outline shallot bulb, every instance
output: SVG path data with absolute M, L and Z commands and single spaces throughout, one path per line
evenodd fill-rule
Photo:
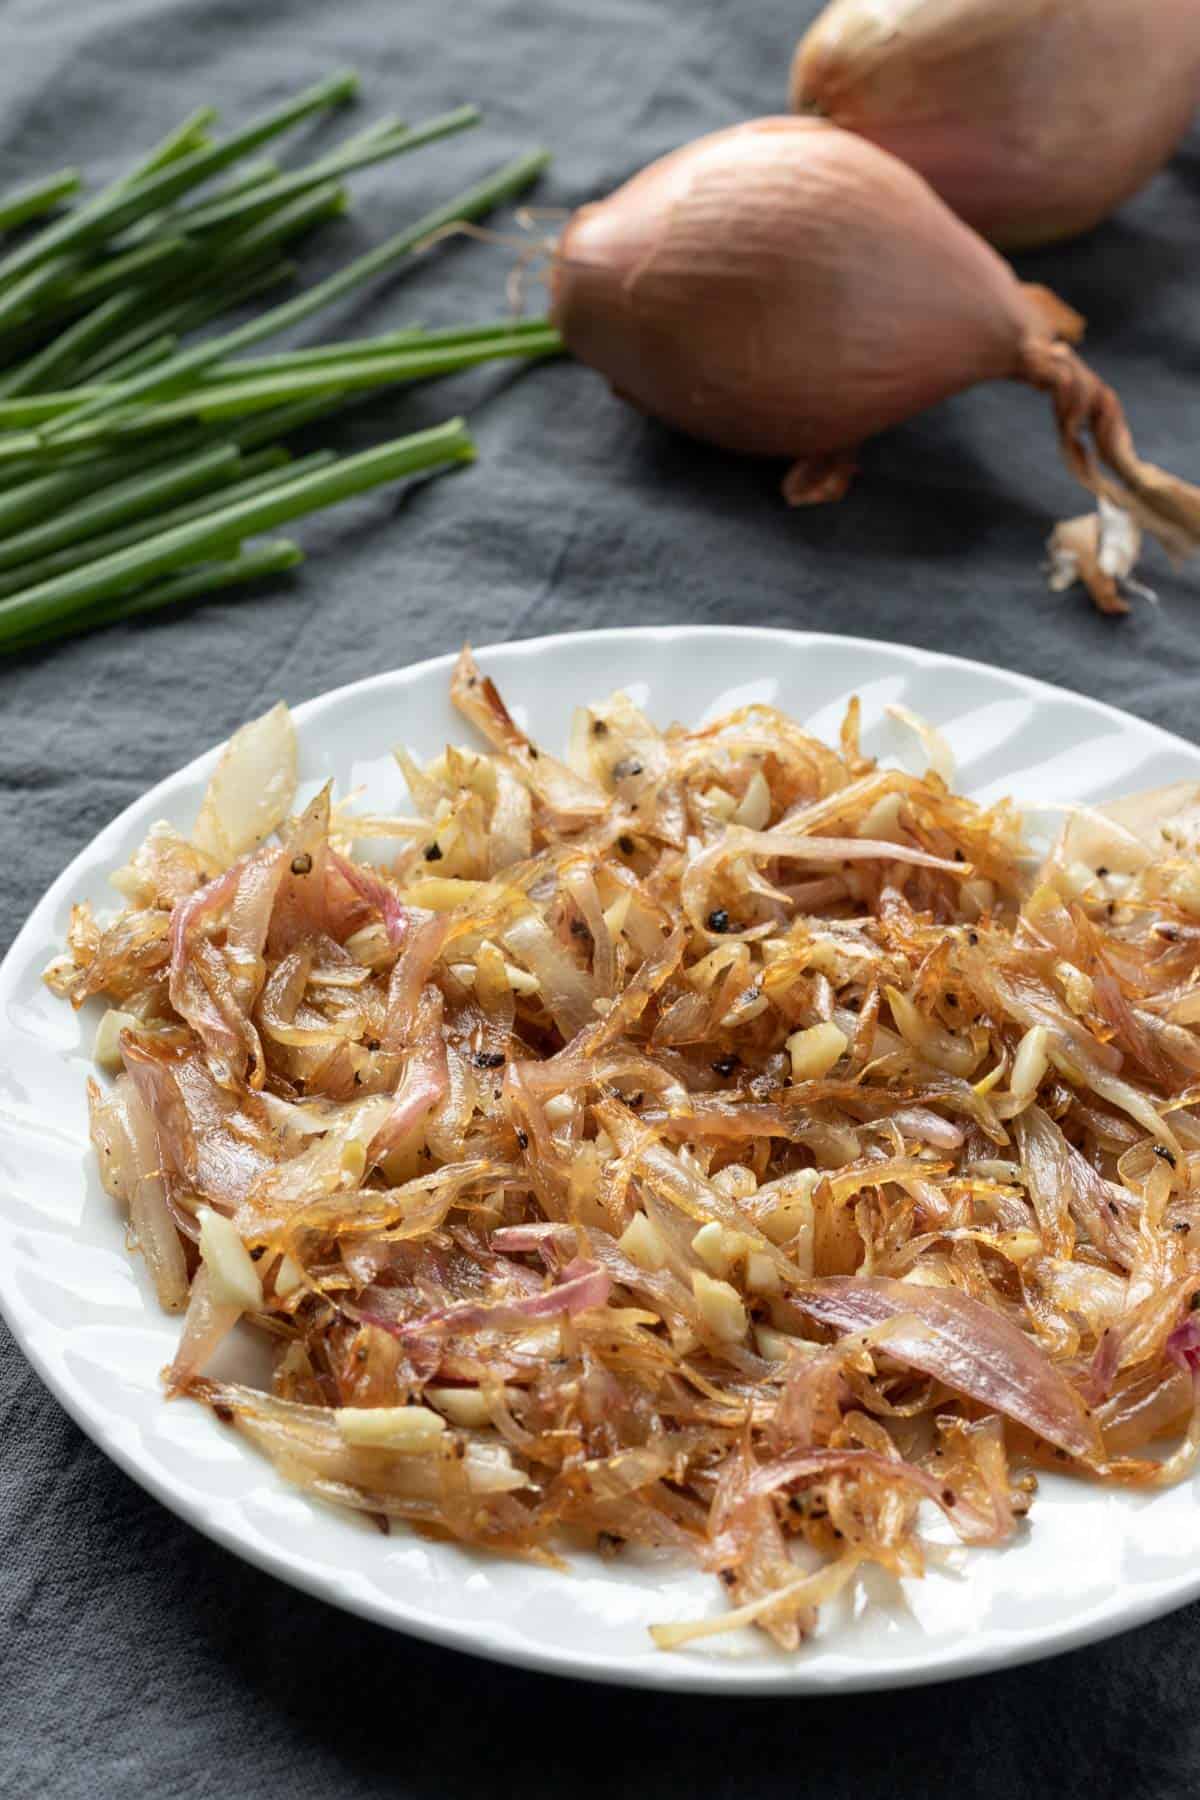
M 559 239 L 551 276 L 553 320 L 573 354 L 603 373 L 622 397 L 667 424 L 736 452 L 791 459 L 783 493 L 793 505 L 836 499 L 846 492 L 862 441 L 979 381 L 1008 378 L 1043 389 L 1053 401 L 1063 459 L 1086 488 L 1127 512 L 1178 556 L 1200 542 L 1200 491 L 1137 458 L 1119 401 L 1062 339 L 1079 335 L 1083 321 L 1046 290 L 1021 284 L 1006 261 L 947 208 L 918 174 L 863 139 L 817 119 L 760 119 L 698 140 L 648 167 L 602 202 L 580 208 Z
M 1168 160 L 1200 101 L 1200 9 L 1195 0 L 832 0 L 796 49 L 789 94 L 795 111 L 820 115 L 868 138 L 916 168 L 960 216 L 1000 245 L 1022 248 L 1077 234 L 1093 226 L 1142 186 Z

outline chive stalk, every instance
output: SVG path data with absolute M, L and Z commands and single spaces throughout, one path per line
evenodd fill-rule
M 283 448 L 271 448 L 244 458 L 231 483 L 197 496 L 152 518 L 142 517 L 83 542 L 70 545 L 0 575 L 0 598 L 27 588 L 207 514 L 330 465 L 335 459 L 335 453 L 324 449 L 294 461 Z
M 241 460 L 236 445 L 218 445 L 100 489 L 44 519 L 0 541 L 0 571 L 42 557 L 66 544 L 81 543 L 105 530 L 232 479 Z
M 474 446 L 463 420 L 458 419 L 339 461 L 325 469 L 301 477 L 268 493 L 242 500 L 202 518 L 174 528 L 0 601 L 0 644 L 24 638 L 47 625 L 76 615 L 93 605 L 128 592 L 131 587 L 172 572 L 250 536 L 411 474 L 474 459 Z
M 177 156 L 140 177 L 106 191 L 89 204 L 76 209 L 0 259 L 0 280 L 9 281 L 67 250 L 73 251 L 106 240 L 138 218 L 156 210 L 312 114 L 348 99 L 357 87 L 357 77 L 350 71 L 321 82 L 222 142 Z
M 534 152 L 513 160 L 475 186 L 463 192 L 315 286 L 269 310 L 239 328 L 175 356 L 154 369 L 117 386 L 108 398 L 88 401 L 49 429 L 47 438 L 99 414 L 117 410 L 135 399 L 163 395 L 202 369 L 306 319 L 360 285 L 410 257 L 418 245 L 448 224 L 477 217 L 523 190 L 543 170 L 549 159 L 546 152 Z
M 217 199 L 188 213 L 186 223 L 188 231 L 204 231 L 248 220 L 263 210 L 317 186 L 331 177 L 343 177 L 357 170 L 394 157 L 479 123 L 482 116 L 478 108 L 469 104 L 399 132 L 364 134 L 303 169 L 283 176 L 248 193 Z
M 67 167 L 11 190 L 0 197 L 0 230 L 11 230 L 48 211 L 78 191 L 81 185 L 81 176 L 78 169 Z
M 201 565 L 151 583 L 135 593 L 88 608 L 76 614 L 51 621 L 23 636 L 0 640 L 0 655 L 13 655 L 71 635 L 127 620 L 159 609 L 209 597 L 278 574 L 304 561 L 304 552 L 290 539 L 267 540 L 228 560 Z

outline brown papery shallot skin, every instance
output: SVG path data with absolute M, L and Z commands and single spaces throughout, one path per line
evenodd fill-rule
M 817 114 L 870 139 L 916 168 L 959 215 L 999 245 L 1026 248 L 1081 233 L 1096 224 L 1141 187 L 1168 160 L 1200 102 L 1200 7 L 1195 0 L 832 0 L 795 51 L 789 99 L 796 112 Z
M 1052 397 L 1064 460 L 1083 485 L 1127 511 L 1180 557 L 1200 543 L 1200 492 L 1136 457 L 1118 399 L 1061 340 L 1079 336 L 1083 320 L 1046 290 L 1021 284 L 1003 258 L 950 211 L 918 174 L 865 140 L 817 119 L 760 119 L 698 140 L 648 167 L 604 201 L 579 209 L 560 238 L 551 275 L 552 318 L 572 353 L 604 374 L 622 397 L 659 420 L 729 450 L 793 459 L 783 490 L 793 505 L 836 499 L 845 493 L 863 440 L 980 381 L 1005 377 L 1029 382 Z

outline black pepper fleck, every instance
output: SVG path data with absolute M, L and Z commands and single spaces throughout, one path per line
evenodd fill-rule
M 711 1067 L 719 1076 L 726 1077 L 732 1075 L 740 1060 L 737 1055 L 732 1053 L 721 1057 L 712 1063 Z
M 957 1503 L 957 1498 L 953 1490 L 948 1487 L 942 1490 L 941 1498 L 943 1503 L 946 1507 L 951 1508 Z
M 727 910 L 720 907 L 710 912 L 706 921 L 707 928 L 714 933 L 723 934 L 729 930 L 730 922 Z
M 516 1136 L 518 1146 L 523 1150 L 527 1149 L 529 1144 L 529 1138 L 527 1133 L 522 1129 L 517 1129 Z
M 623 855 L 630 855 L 634 853 L 635 845 L 633 838 L 628 833 L 623 833 L 617 838 L 618 848 Z
M 608 727 L 606 722 L 600 718 L 593 721 L 592 728 L 593 735 L 597 737 L 605 737 L 608 733 Z
M 973 947 L 978 945 L 979 940 L 978 933 L 973 930 L 967 932 L 968 943 Z
M 381 1048 L 380 1040 L 376 1038 L 370 1038 L 366 1040 L 366 1049 L 370 1052 L 376 1052 Z
M 1104 865 L 1099 865 L 1096 870 L 1097 877 L 1103 879 L 1107 877 L 1110 872 L 1108 867 Z
M 313 860 L 311 854 L 304 852 L 294 857 L 290 865 L 292 874 L 298 877 L 304 876 L 311 872 L 313 865 Z
M 214 1414 L 222 1423 L 229 1424 L 233 1422 L 234 1416 L 233 1409 L 222 1403 L 215 1403 L 213 1407 Z
M 478 1051 L 473 1058 L 475 1066 L 484 1069 L 497 1068 L 503 1066 L 506 1060 L 505 1053 L 499 1052 Z
M 443 853 L 438 843 L 435 841 L 426 847 L 424 854 L 424 859 L 428 862 L 432 863 L 442 859 Z
M 954 851 L 954 861 L 961 864 L 965 859 L 962 850 L 956 847 Z
M 1156 1143 L 1153 1147 L 1154 1155 L 1164 1161 L 1173 1169 L 1177 1167 L 1177 1159 L 1175 1155 L 1167 1146 Z

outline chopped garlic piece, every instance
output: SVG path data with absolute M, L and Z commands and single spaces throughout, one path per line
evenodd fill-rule
M 355 1447 L 384 1448 L 421 1453 L 432 1448 L 446 1428 L 445 1420 L 436 1412 L 422 1405 L 395 1407 L 345 1408 L 335 1409 L 334 1418 L 343 1439 Z
M 261 1280 L 257 1269 L 232 1221 L 220 1213 L 206 1207 L 198 1212 L 200 1254 L 208 1274 L 213 1297 L 217 1304 L 236 1306 L 244 1310 L 256 1310 L 262 1306 L 263 1298 Z
M 279 1299 L 286 1299 L 303 1286 L 305 1281 L 304 1272 L 298 1263 L 289 1255 L 284 1254 L 274 1279 L 274 1292 Z
M 995 888 L 991 881 L 981 878 L 972 878 L 961 885 L 959 890 L 960 902 L 964 914 L 969 918 L 977 920 L 990 910 L 995 901 Z
M 979 1060 L 980 1053 L 968 1038 L 957 1036 L 943 1029 L 923 1014 L 908 995 L 889 985 L 886 994 L 897 1029 L 906 1042 L 927 1060 L 951 1074 L 965 1077 L 972 1073 Z
M 1042 1253 L 1043 1245 L 1040 1236 L 1030 1229 L 1018 1229 L 1001 1234 L 998 1241 L 1008 1255 L 1017 1262 L 1023 1262 Z
M 751 1169 L 741 1164 L 734 1163 L 728 1165 L 712 1177 L 712 1186 L 725 1197 L 736 1200 L 750 1197 L 756 1193 L 758 1185 L 757 1179 Z
M 764 830 L 769 822 L 771 806 L 771 791 L 760 768 L 753 773 L 744 795 L 733 816 L 734 822 L 753 830 Z
M 1010 1083 L 1010 1090 L 1014 1098 L 1026 1102 L 1032 1099 L 1049 1067 L 1048 1047 L 1049 1035 L 1046 1026 L 1038 1025 L 1030 1028 L 1023 1037 L 1015 1055 Z
M 475 1492 L 511 1492 L 531 1486 L 529 1478 L 514 1466 L 510 1452 L 502 1444 L 472 1443 L 467 1446 L 464 1461 L 471 1487 Z
M 762 1295 L 778 1294 L 782 1292 L 782 1279 L 773 1259 L 763 1251 L 752 1250 L 746 1258 L 746 1286 L 750 1292 Z
M 489 1425 L 491 1417 L 485 1394 L 477 1388 L 430 1387 L 425 1390 L 425 1400 L 454 1424 L 466 1428 L 481 1428 Z M 505 1386 L 503 1392 L 505 1399 L 510 1402 L 517 1396 L 517 1389 Z
M 800 1081 L 820 1079 L 829 1072 L 845 1053 L 849 1046 L 849 1040 L 837 1026 L 831 1023 L 824 1023 L 793 1033 L 787 1040 L 786 1046 L 791 1058 L 793 1079 Z
M 448 912 L 470 903 L 487 883 L 481 881 L 455 877 L 424 877 L 411 883 L 404 898 L 413 905 L 437 912 Z
M 771 1205 L 759 1221 L 763 1232 L 772 1242 L 781 1245 L 787 1243 L 802 1231 L 811 1230 L 813 1211 L 813 1193 L 822 1175 L 818 1169 L 797 1171 L 781 1179 L 776 1193 L 776 1184 L 771 1184 L 772 1198 Z
M 604 912 L 605 923 L 611 935 L 615 938 L 620 935 L 626 922 L 632 901 L 631 890 L 623 889 Z
M 135 1016 L 127 1012 L 110 1008 L 104 1013 L 97 1030 L 93 1048 L 94 1061 L 99 1068 L 108 1073 L 119 1073 L 124 1066 L 119 1041 L 122 1030 L 136 1026 L 138 1022 Z
M 910 841 L 899 821 L 899 815 L 904 802 L 904 796 L 896 791 L 882 796 L 876 801 L 858 827 L 856 835 L 870 840 L 904 843 Z
M 1097 876 L 1091 866 L 1077 859 L 1061 872 L 1060 877 L 1061 884 L 1069 898 L 1089 899 L 1096 900 L 1099 896 L 1099 885 Z
M 545 1117 L 552 1127 L 565 1123 L 572 1119 L 575 1113 L 575 1099 L 570 1093 L 561 1093 L 554 1096 L 544 1104 Z
M 794 1340 L 768 1326 L 760 1324 L 755 1326 L 755 1341 L 759 1355 L 768 1360 L 775 1361 L 785 1361 L 789 1356 Z
M 1193 916 L 1200 916 L 1200 868 L 1188 867 L 1180 872 L 1172 879 L 1169 889 L 1171 897 L 1182 910 Z
M 748 1249 L 748 1242 L 742 1233 L 727 1228 L 718 1221 L 711 1221 L 697 1230 L 691 1241 L 691 1247 L 713 1274 L 724 1277 Z
M 668 1258 L 667 1247 L 658 1229 L 644 1213 L 639 1212 L 635 1215 L 618 1240 L 618 1246 L 623 1253 L 640 1268 L 653 1273 L 664 1267 Z
M 705 808 L 722 820 L 729 821 L 738 809 L 738 804 L 734 796 L 723 789 L 713 786 L 703 792 L 700 798 Z
M 1092 1009 L 1094 1002 L 1093 979 L 1075 965 L 1064 959 L 1055 964 L 1054 973 L 1062 988 L 1068 1006 L 1077 1016 L 1085 1014 Z
M 511 962 L 503 959 L 502 951 L 490 939 L 483 939 L 479 946 L 479 953 L 493 954 L 502 958 L 504 971 L 510 990 L 517 994 L 532 995 L 540 992 L 540 981 L 535 975 Z
M 343 1146 L 340 1158 L 340 1166 L 343 1173 L 351 1182 L 361 1181 L 366 1168 L 366 1147 L 360 1139 L 350 1139 Z
M 693 1293 L 704 1322 L 712 1333 L 724 1341 L 732 1342 L 740 1340 L 746 1334 L 748 1322 L 746 1310 L 736 1290 L 728 1283 L 698 1270 L 692 1273 Z

